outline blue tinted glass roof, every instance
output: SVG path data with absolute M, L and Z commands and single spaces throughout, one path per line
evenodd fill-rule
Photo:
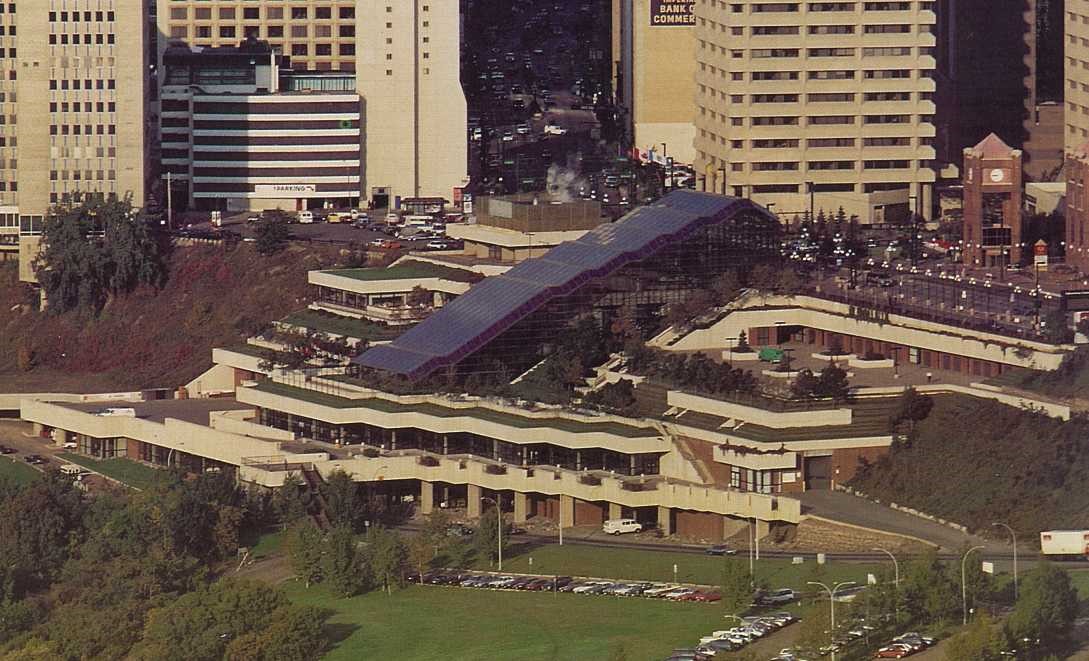
M 373 347 L 354 360 L 357 364 L 414 378 L 424 377 L 440 367 L 456 363 L 479 348 L 551 299 L 570 293 L 589 279 L 606 275 L 629 263 L 646 257 L 665 246 L 707 225 L 722 222 L 746 210 L 760 209 L 747 200 L 690 191 L 677 191 L 650 205 L 637 209 L 614 223 L 602 224 L 576 240 L 563 243 L 540 257 L 524 261 L 503 274 L 487 278 L 387 345 Z

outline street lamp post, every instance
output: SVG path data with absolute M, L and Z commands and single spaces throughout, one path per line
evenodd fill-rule
M 899 597 L 898 593 L 899 577 L 899 571 L 898 562 L 895 556 L 889 551 L 883 548 L 876 547 L 871 550 L 881 552 L 889 556 L 894 565 L 894 584 L 896 593 L 895 612 L 896 622 L 899 622 Z
M 835 634 L 835 593 L 842 588 L 854 586 L 857 582 L 850 581 L 839 583 L 832 588 L 820 582 L 808 581 L 807 584 L 822 587 L 828 593 L 830 600 L 830 635 L 834 640 Z M 833 650 L 831 654 L 832 661 L 835 661 L 835 651 Z
M 495 505 L 497 514 L 497 549 L 498 571 L 502 572 L 502 564 L 503 560 L 502 551 L 502 523 L 503 523 L 501 507 L 497 499 L 493 499 L 489 497 L 481 497 L 481 501 L 489 501 Z
M 1014 582 L 1015 602 L 1018 596 L 1018 567 L 1017 540 L 1015 532 L 1007 523 L 996 522 L 991 524 L 994 527 L 1003 527 L 1010 532 L 1012 540 L 1013 550 L 1013 578 Z
M 726 172 L 725 168 L 719 167 L 716 172 L 720 175 L 718 179 L 720 186 L 721 194 L 724 195 L 726 194 Z
M 985 547 L 981 545 L 977 545 L 967 550 L 962 558 L 962 592 L 963 624 L 967 625 L 968 614 L 966 584 L 966 562 L 967 558 L 973 551 L 980 550 Z

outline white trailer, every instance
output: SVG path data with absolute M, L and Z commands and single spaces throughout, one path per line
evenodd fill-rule
M 1044 531 L 1040 533 L 1041 545 L 1041 551 L 1043 555 L 1050 556 L 1080 557 L 1089 558 L 1089 530 L 1057 530 L 1053 531 Z

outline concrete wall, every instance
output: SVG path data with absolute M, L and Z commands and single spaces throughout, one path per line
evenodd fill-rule
M 820 409 L 805 411 L 773 411 L 697 395 L 670 390 L 667 395 L 667 404 L 680 408 L 702 412 L 725 418 L 748 422 L 776 429 L 841 425 L 851 424 L 852 412 L 850 408 Z
M 850 305 L 807 296 L 762 296 L 755 293 L 736 303 L 737 307 L 713 326 L 690 333 L 671 345 L 662 348 L 680 351 L 715 351 L 729 348 L 729 338 L 735 338 L 743 330 L 747 332 L 754 327 L 801 326 L 915 347 L 1026 368 L 1050 370 L 1057 368 L 1070 347 L 1016 339 L 989 333 L 966 331 L 956 327 L 899 315 L 889 315 L 884 324 L 850 317 Z M 1027 351 L 1014 351 L 1021 346 Z

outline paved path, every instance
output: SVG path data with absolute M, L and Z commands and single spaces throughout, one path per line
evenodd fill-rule
M 916 537 L 938 545 L 943 552 L 956 552 L 967 542 L 973 545 L 986 544 L 987 550 L 1005 554 L 1011 551 L 1008 545 L 985 541 L 972 535 L 967 535 L 949 527 L 889 508 L 850 494 L 834 491 L 809 491 L 795 496 L 803 503 L 803 512 L 847 524 Z

